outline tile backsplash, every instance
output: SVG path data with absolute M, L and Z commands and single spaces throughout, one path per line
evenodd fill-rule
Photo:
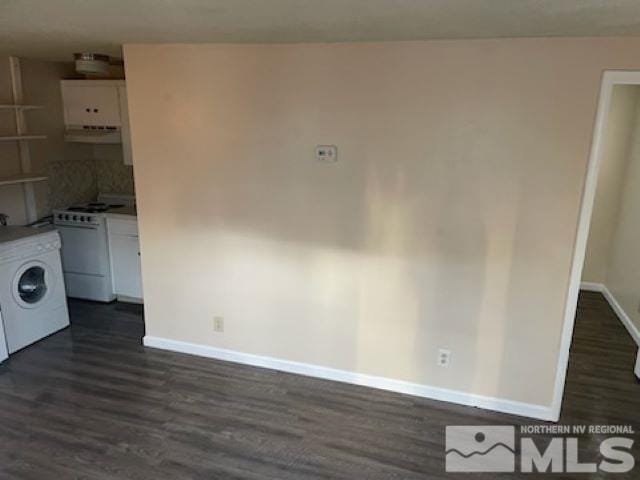
M 77 159 L 67 159 L 60 161 L 49 161 L 46 166 L 49 179 L 48 183 L 48 193 L 45 197 L 47 204 L 44 210 L 50 213 L 53 209 L 66 207 L 71 205 L 85 203 L 96 199 L 98 193 L 117 193 L 134 194 L 133 168 L 122 163 L 121 145 L 94 145 L 93 158 Z
M 61 208 L 76 204 L 85 203 L 95 199 L 99 191 L 98 187 L 95 160 L 91 158 L 75 160 L 50 161 L 47 165 L 47 169 L 49 178 L 48 207 L 45 209 L 49 211 L 56 208 Z
M 117 193 L 134 194 L 134 188 L 133 167 L 123 164 L 122 145 L 94 145 L 94 156 L 97 186 L 99 192 L 106 193 Z

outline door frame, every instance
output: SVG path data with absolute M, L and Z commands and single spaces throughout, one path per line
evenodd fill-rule
M 640 71 L 605 70 L 602 75 L 600 90 L 591 146 L 582 196 L 569 283 L 566 299 L 560 349 L 558 359 L 554 392 L 551 408 L 553 421 L 558 421 L 562 406 L 569 356 L 573 333 L 582 273 L 585 257 L 588 237 L 601 161 L 605 130 L 609 112 L 613 87 L 617 85 L 640 85 Z

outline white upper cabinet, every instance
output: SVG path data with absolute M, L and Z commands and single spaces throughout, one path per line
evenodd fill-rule
M 63 80 L 61 85 L 64 108 L 65 122 L 66 126 L 121 126 L 121 105 L 119 95 L 119 88 L 122 81 L 96 81 L 74 80 Z
M 65 139 L 70 142 L 105 144 L 122 143 L 124 165 L 133 165 L 130 140 L 126 84 L 124 80 L 61 80 L 61 88 L 64 110 L 64 118 L 66 130 Z

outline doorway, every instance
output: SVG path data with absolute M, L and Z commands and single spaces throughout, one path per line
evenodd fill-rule
M 580 211 L 569 284 L 566 302 L 561 343 L 552 408 L 554 420 L 558 420 L 560 415 L 564 393 L 567 370 L 576 314 L 578 299 L 586 257 L 587 245 L 600 173 L 605 152 L 607 128 L 614 99 L 614 90 L 618 87 L 631 86 L 640 89 L 640 71 L 604 71 L 602 78 L 592 142 L 588 163 Z M 600 288 L 595 281 L 583 284 L 587 288 Z M 638 293 L 640 301 L 640 289 Z M 640 216 L 638 221 L 640 225 Z

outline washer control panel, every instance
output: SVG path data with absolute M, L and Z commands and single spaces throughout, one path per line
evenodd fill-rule
M 61 240 L 57 231 L 50 231 L 39 234 L 36 228 L 34 231 L 34 235 L 0 245 L 0 264 L 2 263 L 30 258 L 35 258 L 48 252 L 59 250 L 61 247 Z
M 36 250 L 39 252 L 45 252 L 55 250 L 61 248 L 61 242 L 58 236 L 57 238 L 51 241 L 37 243 L 36 246 Z

